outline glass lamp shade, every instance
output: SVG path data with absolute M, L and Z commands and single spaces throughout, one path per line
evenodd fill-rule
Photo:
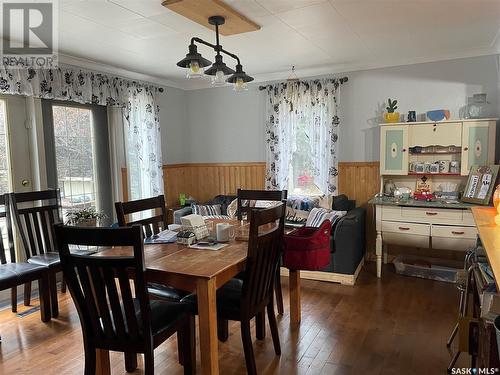
M 237 78 L 235 82 L 234 83 L 233 90 L 237 92 L 247 91 L 248 90 L 247 83 L 241 78 Z
M 212 79 L 212 85 L 220 87 L 220 86 L 224 86 L 227 84 L 226 81 L 226 77 L 223 71 L 219 70 L 218 70 Z
M 203 75 L 203 70 L 200 66 L 198 62 L 199 61 L 192 61 L 188 66 L 187 72 L 186 74 L 186 78 L 191 79 L 201 78 Z

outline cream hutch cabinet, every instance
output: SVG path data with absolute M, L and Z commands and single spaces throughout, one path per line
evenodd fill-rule
M 496 119 L 483 119 L 479 120 L 459 120 L 435 122 L 424 122 L 380 124 L 380 168 L 381 180 L 380 194 L 369 202 L 375 205 L 377 238 L 376 242 L 377 277 L 381 277 L 381 264 L 387 262 L 387 244 L 393 244 L 425 248 L 463 251 L 474 245 L 477 232 L 470 211 L 472 205 L 459 202 L 455 200 L 417 201 L 412 198 L 406 199 L 397 199 L 383 196 L 385 185 L 389 179 L 398 187 L 406 187 L 414 191 L 418 181 L 423 179 L 432 185 L 432 190 L 449 189 L 451 186 L 463 191 L 471 165 L 494 164 Z M 440 172 L 417 169 L 413 166 L 419 164 L 421 168 L 438 162 L 444 163 L 447 167 Z

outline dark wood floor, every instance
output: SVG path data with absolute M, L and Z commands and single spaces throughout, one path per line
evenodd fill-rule
M 303 321 L 299 327 L 290 328 L 288 308 L 278 322 L 283 353 L 280 358 L 275 356 L 269 332 L 264 342 L 255 341 L 254 345 L 259 373 L 268 374 L 445 374 L 450 355 L 444 344 L 456 319 L 458 298 L 454 285 L 445 283 L 406 277 L 396 275 L 392 266 L 384 266 L 382 280 L 376 279 L 374 264 L 367 264 L 361 274 L 355 287 L 304 280 L 302 286 Z M 0 348 L 0 374 L 79 374 L 83 372 L 83 354 L 81 333 L 77 315 L 68 293 L 60 296 L 60 317 L 47 324 L 41 323 L 38 312 L 19 319 L 8 310 L 0 311 L 0 333 L 2 337 Z M 234 322 L 230 327 L 230 337 L 227 343 L 219 343 L 221 374 L 246 374 L 238 324 Z M 172 337 L 155 351 L 157 374 L 182 374 L 182 367 L 177 364 L 176 339 Z M 123 356 L 112 352 L 111 357 L 113 374 L 125 374 Z M 458 363 L 460 367 L 469 365 L 469 358 L 465 354 Z M 142 373 L 142 361 L 136 373 Z M 287 279 L 282 279 L 286 291 Z

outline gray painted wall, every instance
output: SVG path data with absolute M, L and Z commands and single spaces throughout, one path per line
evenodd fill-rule
M 460 108 L 464 106 L 468 97 L 475 93 L 486 92 L 492 105 L 493 116 L 497 117 L 500 110 L 500 80 L 498 70 L 498 56 L 488 56 L 347 73 L 350 82 L 342 86 L 340 106 L 342 122 L 341 126 L 339 156 L 340 161 L 371 161 L 379 159 L 379 138 L 377 125 L 381 120 L 385 102 L 388 97 L 399 99 L 399 112 L 406 114 L 408 110 L 416 110 L 418 114 L 434 109 L 450 109 L 452 118 L 458 118 Z M 235 93 L 229 88 L 220 88 L 186 91 L 168 88 L 160 103 L 162 107 L 161 115 L 164 163 L 265 161 L 264 141 L 265 93 L 258 91 L 256 83 L 245 93 Z

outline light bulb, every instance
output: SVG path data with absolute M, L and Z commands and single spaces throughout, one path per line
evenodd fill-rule
M 234 86 L 233 90 L 236 91 L 241 92 L 239 91 L 244 91 L 248 90 L 246 82 L 241 78 L 237 78 L 235 84 L 234 82 Z
M 188 67 L 188 71 L 186 77 L 189 79 L 198 78 L 202 77 L 203 73 L 203 71 L 200 66 L 198 61 L 191 61 Z
M 215 86 L 225 86 L 226 84 L 224 72 L 222 70 L 218 70 L 212 79 L 212 84 Z

